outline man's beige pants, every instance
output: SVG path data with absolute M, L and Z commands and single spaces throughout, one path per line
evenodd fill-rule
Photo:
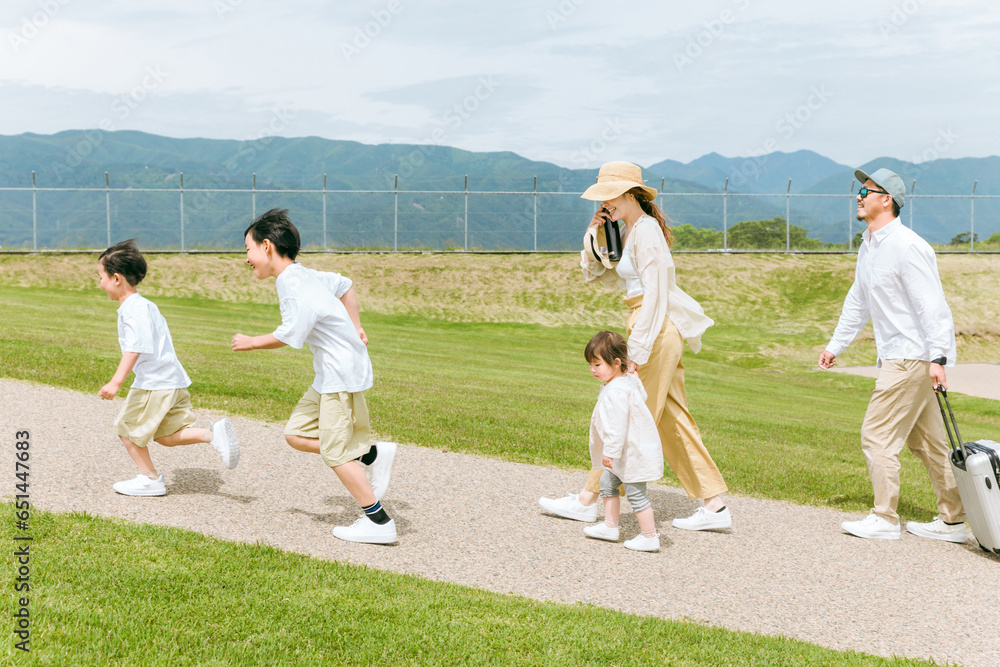
M 687 406 L 682 359 L 684 344 L 682 336 L 670 319 L 666 318 L 647 362 L 637 368 L 637 372 L 647 394 L 646 404 L 656 423 L 665 460 L 673 471 L 691 499 L 707 499 L 726 492 L 727 487 L 719 470 L 703 443 L 697 425 Z M 642 296 L 625 299 L 631 310 L 626 325 L 627 333 L 630 333 L 638 315 Z M 598 493 L 601 469 L 591 470 L 585 489 Z
M 892 523 L 899 524 L 897 509 L 900 487 L 900 454 L 905 443 L 923 463 L 928 472 L 937 501 L 938 512 L 942 520 L 949 523 L 965 521 L 965 515 L 949 461 L 949 450 L 940 411 L 936 401 L 929 373 L 929 361 L 892 359 L 883 361 L 864 420 L 861 433 L 862 449 L 866 458 L 874 493 L 874 513 Z

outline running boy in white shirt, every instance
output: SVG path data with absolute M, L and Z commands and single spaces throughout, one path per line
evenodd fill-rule
M 641 534 L 623 543 L 626 548 L 639 551 L 658 551 L 660 546 L 652 507 L 646 493 L 646 483 L 663 478 L 664 462 L 661 445 L 655 422 L 645 403 L 647 395 L 637 375 L 628 371 L 628 342 L 618 333 L 603 331 L 595 335 L 587 345 L 585 353 L 592 375 L 604 384 L 591 417 L 590 448 L 593 468 L 605 468 L 600 480 L 600 494 L 604 502 L 604 522 L 584 528 L 585 535 L 613 542 L 619 540 L 620 486 L 624 483 L 625 493 L 639 523 Z
M 232 350 L 273 349 L 287 345 L 297 349 L 307 342 L 314 356 L 315 380 L 295 408 L 284 430 L 286 442 L 297 450 L 321 455 L 361 507 L 363 513 L 353 525 L 334 527 L 333 536 L 349 541 L 386 544 L 397 541 L 395 524 L 382 507 L 380 501 L 386 489 L 396 448 L 394 443 L 370 444 L 369 418 L 363 392 L 373 386 L 373 372 L 367 349 L 367 337 L 361 325 L 357 300 L 351 280 L 337 273 L 315 271 L 295 262 L 301 244 L 298 229 L 291 223 L 286 209 L 272 209 L 255 219 L 244 233 L 248 262 L 258 280 L 275 276 L 282 323 L 273 333 L 252 337 L 237 333 L 232 340 Z
M 125 403 L 115 422 L 115 428 L 128 453 L 141 472 L 135 479 L 114 483 L 113 488 L 118 493 L 135 496 L 163 496 L 166 492 L 163 474 L 158 474 L 151 460 L 147 445 L 152 441 L 168 447 L 208 442 L 215 448 L 227 468 L 235 468 L 239 459 L 239 448 L 234 428 L 228 419 L 221 419 L 208 429 L 192 427 L 196 420 L 187 388 L 191 381 L 176 356 L 168 326 L 156 305 L 138 293 L 136 287 L 146 275 L 148 265 L 131 238 L 108 248 L 99 256 L 98 271 L 101 287 L 111 299 L 120 303 L 118 311 L 118 329 L 122 358 L 112 379 L 100 389 L 99 394 L 104 399 L 112 400 L 131 371 L 136 374 Z

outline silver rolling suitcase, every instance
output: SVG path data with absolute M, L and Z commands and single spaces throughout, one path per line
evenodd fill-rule
M 983 550 L 1000 554 L 1000 443 L 985 440 L 963 443 L 945 390 L 939 387 L 936 394 L 951 447 L 950 459 L 953 472 L 972 532 Z M 948 416 L 944 416 L 946 405 Z

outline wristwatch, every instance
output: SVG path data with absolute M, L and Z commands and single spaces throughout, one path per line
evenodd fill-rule
M 940 357 L 935 359 L 931 360 L 931 364 L 932 363 L 938 364 L 943 366 L 946 365 L 947 361 L 947 357 Z

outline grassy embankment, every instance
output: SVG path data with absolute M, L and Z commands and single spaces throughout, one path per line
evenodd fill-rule
M 467 663 L 472 662 L 570 664 L 610 662 L 613 655 L 628 655 L 631 663 L 720 664 L 883 664 L 878 658 L 838 653 L 793 642 L 584 608 L 544 604 L 278 552 L 265 547 L 228 544 L 181 531 L 75 516 L 34 514 L 41 553 L 35 601 L 37 664 Z M 580 285 L 570 256 L 306 256 L 307 265 L 338 269 L 357 280 L 377 380 L 368 398 L 377 431 L 396 440 L 514 460 L 583 469 L 587 464 L 583 439 L 596 388 L 582 361 L 582 346 L 597 328 L 622 328 L 620 295 Z M 851 257 L 682 256 L 679 280 L 719 323 L 706 336 L 703 354 L 686 358 L 690 402 L 711 450 L 736 493 L 863 511 L 871 498 L 856 435 L 872 381 L 811 370 L 816 356 L 832 329 L 851 276 Z M 268 332 L 279 320 L 272 285 L 255 282 L 236 258 L 153 256 L 143 292 L 157 301 L 171 325 L 179 354 L 192 377 L 196 405 L 269 420 L 283 420 L 312 376 L 309 353 L 289 350 L 238 356 L 227 349 L 232 332 Z M 96 392 L 118 362 L 114 308 L 97 287 L 93 256 L 0 257 L 0 376 Z M 983 257 L 941 258 L 942 272 L 958 325 L 963 360 L 995 360 L 998 343 L 995 279 L 1000 260 Z M 998 402 L 955 396 L 966 439 L 995 435 L 1000 425 Z M 902 515 L 928 520 L 933 496 L 919 463 L 905 455 Z M 872 342 L 860 340 L 841 363 L 872 363 Z M 611 642 L 585 628 L 616 627 Z

